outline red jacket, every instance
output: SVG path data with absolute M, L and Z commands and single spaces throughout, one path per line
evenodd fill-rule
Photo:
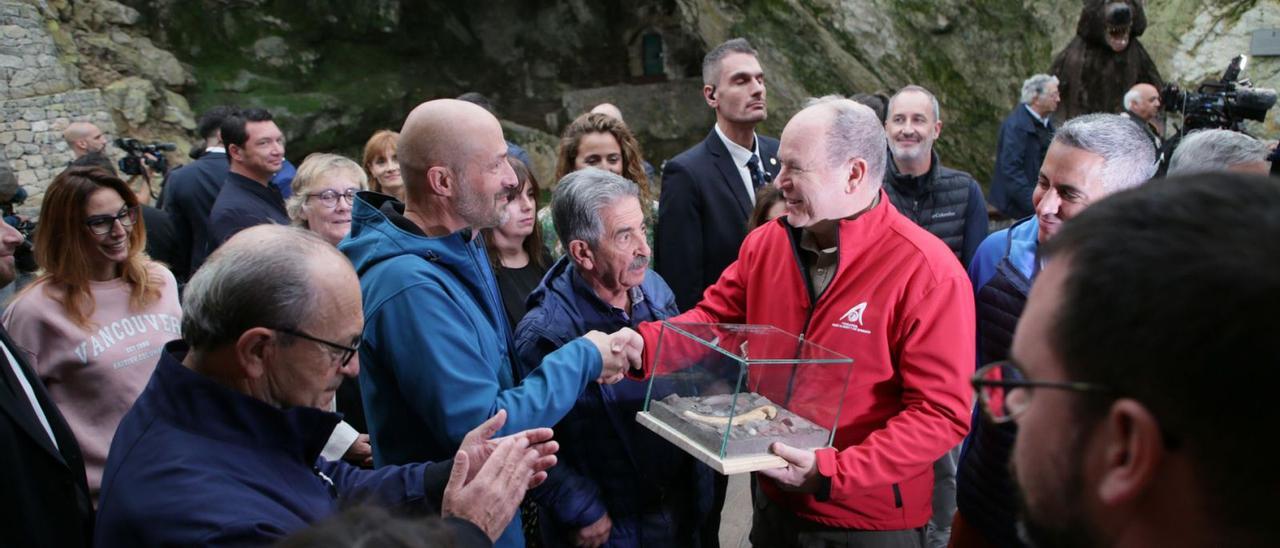
M 975 341 L 973 292 L 967 275 L 946 245 L 897 212 L 882 191 L 879 204 L 858 218 L 840 223 L 838 270 L 826 291 L 812 304 L 797 256 L 799 234 L 779 219 L 748 234 L 736 260 L 706 292 L 696 308 L 669 320 L 675 322 L 769 324 L 854 359 L 832 448 L 817 451 L 818 473 L 831 479 L 830 500 L 818 501 L 813 495 L 783 492 L 769 479 L 759 476 L 765 494 L 803 518 L 836 527 L 870 530 L 894 530 L 923 527 L 931 516 L 932 463 L 960 442 L 969 429 L 972 391 L 968 384 Z M 647 359 L 656 345 L 660 324 L 642 324 Z

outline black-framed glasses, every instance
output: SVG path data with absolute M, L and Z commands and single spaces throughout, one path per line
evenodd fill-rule
M 338 206 L 339 199 L 345 199 L 348 205 L 352 205 L 358 189 L 350 188 L 342 192 L 329 189 L 319 193 L 311 193 L 306 195 L 307 198 L 317 198 L 324 207 L 332 209 Z
M 96 235 L 105 235 L 110 233 L 117 221 L 126 229 L 131 227 L 136 223 L 139 206 L 124 206 L 116 215 L 96 215 L 88 217 L 85 221 L 91 232 Z
M 995 423 L 1006 423 L 1012 421 L 1026 410 L 1030 404 L 1033 389 L 1038 388 L 1060 389 L 1081 393 L 1096 393 L 1113 394 L 1114 390 L 1105 386 L 1083 382 L 1065 381 L 1035 381 L 1027 380 L 1020 367 L 1013 361 L 999 361 L 987 365 L 977 370 L 971 381 L 977 393 L 979 401 L 986 416 Z
M 270 327 L 270 329 L 308 340 L 325 345 L 330 348 L 340 352 L 339 357 L 340 367 L 345 367 L 358 351 L 361 344 L 361 338 L 357 338 L 353 346 L 348 346 L 336 343 L 312 336 L 299 330 L 274 327 Z

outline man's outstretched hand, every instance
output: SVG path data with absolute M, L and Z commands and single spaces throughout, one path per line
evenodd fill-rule
M 632 329 L 624 327 L 613 333 L 606 335 L 598 331 L 591 331 L 584 336 L 596 346 L 602 357 L 602 370 L 597 382 L 603 384 L 613 384 L 622 380 L 629 369 L 640 369 L 642 362 L 642 354 L 644 342 L 641 336 Z

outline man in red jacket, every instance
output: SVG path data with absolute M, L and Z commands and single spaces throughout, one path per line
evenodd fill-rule
M 783 165 L 775 183 L 784 195 L 787 215 L 752 232 L 743 243 L 739 255 L 693 309 L 671 321 L 770 324 L 855 359 L 832 449 L 800 450 L 776 442 L 771 449 L 790 463 L 786 467 L 759 473 L 751 539 L 756 546 L 920 546 L 931 511 L 932 463 L 962 440 L 968 430 L 972 392 L 966 383 L 972 368 L 975 334 L 972 292 L 966 273 L 945 244 L 898 213 L 881 190 L 888 146 L 883 128 L 870 108 L 838 97 L 821 98 L 795 116 L 784 129 L 778 156 Z M 642 325 L 648 353 L 656 346 L 659 324 Z

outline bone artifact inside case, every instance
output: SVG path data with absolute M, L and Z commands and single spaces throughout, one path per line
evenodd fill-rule
M 685 324 L 664 322 L 653 364 L 644 411 L 637 414 L 638 422 L 726 475 L 782 466 L 786 463 L 770 452 L 771 443 L 780 442 L 799 448 L 818 448 L 830 445 L 853 360 L 771 326 L 726 324 Z

